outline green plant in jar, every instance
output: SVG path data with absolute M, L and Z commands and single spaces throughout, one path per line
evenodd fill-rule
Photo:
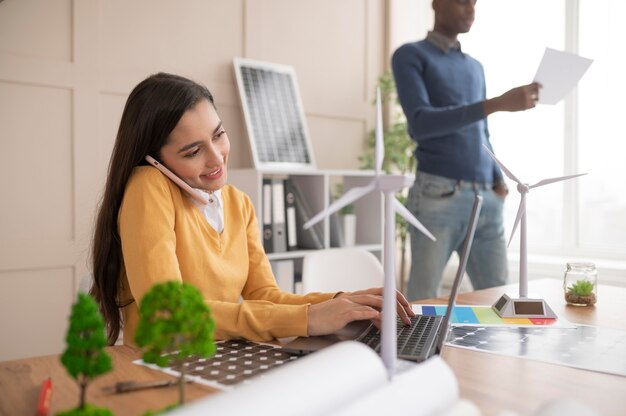
M 570 303 L 580 305 L 592 305 L 596 303 L 595 287 L 594 283 L 588 280 L 581 279 L 575 282 L 567 287 L 567 291 L 565 296 L 567 301 Z

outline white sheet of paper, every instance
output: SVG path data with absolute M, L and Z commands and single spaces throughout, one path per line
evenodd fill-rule
M 380 357 L 371 348 L 355 341 L 345 341 L 333 345 L 283 366 L 278 366 L 260 376 L 252 383 L 239 385 L 231 391 L 210 395 L 169 412 L 169 416 L 230 415 L 314 416 L 321 415 L 349 416 L 368 414 L 385 415 L 397 415 L 408 414 L 421 416 L 439 414 L 457 402 L 459 395 L 458 383 L 452 370 L 441 357 L 435 356 L 420 364 L 408 363 L 406 368 L 389 380 L 387 371 Z
M 593 60 L 586 58 L 567 52 L 560 51 L 546 47 L 544 54 L 533 81 L 541 83 L 543 87 L 540 89 L 538 102 L 542 104 L 556 104 L 566 96 L 576 85 L 580 79 L 588 69 Z

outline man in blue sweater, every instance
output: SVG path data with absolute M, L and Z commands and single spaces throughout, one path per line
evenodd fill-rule
M 424 40 L 403 45 L 393 54 L 392 67 L 400 101 L 408 122 L 409 133 L 416 142 L 417 173 L 415 182 L 410 191 L 407 206 L 439 240 L 434 244 L 411 226 L 412 265 L 406 296 L 412 300 L 437 296 L 444 267 L 453 251 L 460 252 L 468 223 L 474 196 L 478 192 L 484 199 L 472 249 L 468 262 L 467 271 L 474 288 L 480 289 L 507 283 L 507 267 L 502 208 L 508 191 L 501 171 L 484 150 L 482 144 L 490 145 L 486 116 L 498 111 L 520 111 L 535 107 L 540 86 L 536 83 L 514 88 L 496 98 L 486 99 L 484 72 L 481 64 L 461 50 L 457 34 L 469 32 L 474 20 L 475 0 L 433 0 L 432 4 L 435 14 L 434 28 Z

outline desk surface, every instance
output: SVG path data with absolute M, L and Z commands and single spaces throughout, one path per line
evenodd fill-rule
M 536 412 L 545 401 L 557 398 L 571 398 L 584 402 L 606 415 L 621 415 L 626 407 L 626 377 L 600 373 L 524 359 L 455 348 L 445 348 L 442 355 L 457 376 L 461 391 L 461 397 L 473 401 L 485 415 L 492 415 L 506 409 L 526 415 Z M 566 305 L 563 296 L 562 281 L 554 279 L 543 279 L 529 282 L 529 293 L 541 294 L 558 315 L 574 323 L 608 327 L 626 330 L 626 320 L 623 313 L 626 296 L 626 288 L 600 285 L 598 289 L 598 303 L 593 307 L 578 307 Z M 505 291 L 516 293 L 519 285 L 509 285 L 504 287 L 488 289 L 459 295 L 459 304 L 491 304 Z M 441 303 L 447 303 L 446 298 L 436 299 Z
M 504 410 L 512 410 L 521 415 L 533 414 L 545 401 L 556 398 L 575 398 L 585 402 L 607 415 L 620 414 L 626 406 L 626 378 L 523 359 L 454 348 L 444 348 L 443 357 L 458 377 L 462 397 L 475 403 L 485 415 L 492 415 Z M 78 398 L 78 387 L 61 365 L 57 355 L 0 362 L 0 415 L 33 415 L 41 382 L 48 377 L 53 377 L 52 413 L 76 406 Z M 101 388 L 125 380 L 147 381 L 173 378 L 166 374 L 133 364 L 140 354 L 129 346 L 107 347 L 113 361 L 114 371 L 98 378 L 90 384 L 87 394 L 90 403 L 110 408 L 117 415 L 139 415 L 149 409 L 158 409 L 175 402 L 178 397 L 176 386 L 121 394 L 104 393 Z M 530 292 L 541 293 L 558 315 L 576 323 L 610 327 L 626 330 L 626 321 L 622 316 L 626 288 L 600 286 L 596 307 L 572 307 L 565 304 L 560 280 L 544 279 L 528 283 Z M 503 287 L 459 294 L 459 304 L 491 304 L 506 290 L 514 293 L 517 289 L 516 284 Z M 215 391 L 211 388 L 195 384 L 188 384 L 186 392 L 189 402 Z M 421 303 L 447 303 L 445 298 L 419 301 Z

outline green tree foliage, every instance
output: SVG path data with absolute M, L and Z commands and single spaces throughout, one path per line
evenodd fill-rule
M 77 411 L 82 412 L 86 409 L 85 401 L 87 386 L 90 380 L 111 370 L 112 366 L 111 358 L 104 349 L 107 344 L 104 321 L 98 310 L 98 306 L 92 297 L 83 293 L 79 293 L 71 311 L 69 327 L 66 337 L 67 348 L 61 357 L 61 362 L 72 377 L 77 380 L 81 390 L 79 406 Z M 107 409 L 99 409 L 105 412 L 100 414 L 106 414 Z
M 178 362 L 191 355 L 208 357 L 215 353 L 216 348 L 213 336 L 215 325 L 208 307 L 198 289 L 192 285 L 175 281 L 171 281 L 154 285 L 146 294 L 141 301 L 139 313 L 140 317 L 135 336 L 135 341 L 137 345 L 144 348 L 143 361 L 153 363 L 161 367 L 167 367 L 174 359 Z M 185 368 L 181 365 L 179 381 L 179 403 L 184 404 L 184 384 Z

